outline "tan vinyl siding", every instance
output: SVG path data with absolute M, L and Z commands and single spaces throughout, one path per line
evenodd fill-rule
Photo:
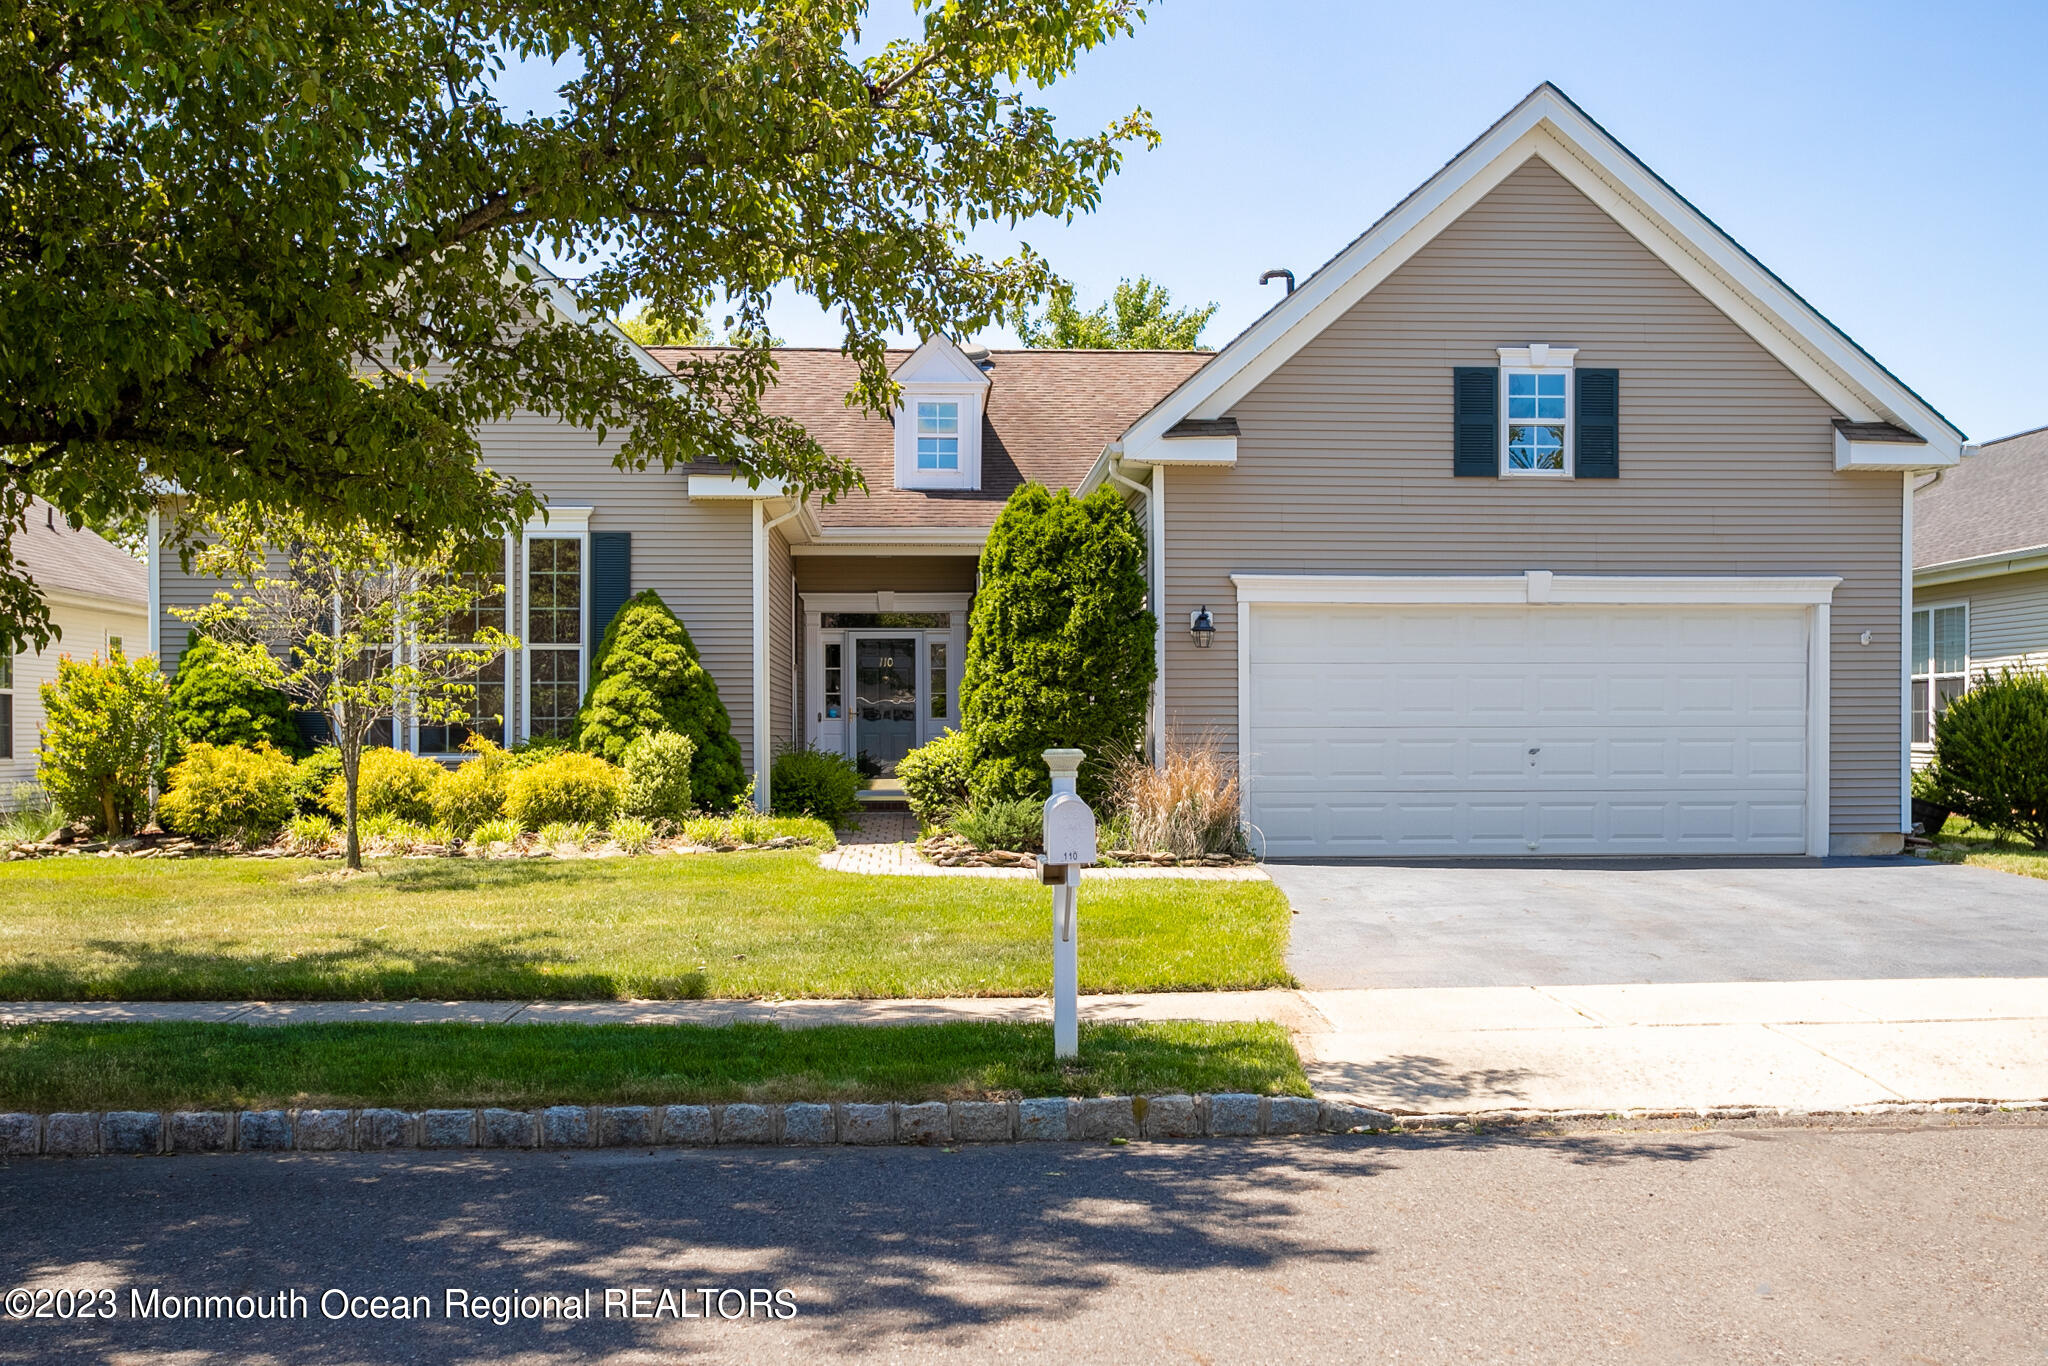
M 62 635 L 44 651 L 24 650 L 12 656 L 11 757 L 0 757 L 0 812 L 12 808 L 14 786 L 35 783 L 44 713 L 39 689 L 54 681 L 59 660 L 67 656 L 75 660 L 107 658 L 110 638 L 120 638 L 124 656 L 131 660 L 147 653 L 147 608 L 125 607 L 113 602 L 93 605 L 52 595 L 48 603 L 51 620 Z
M 778 752 L 793 743 L 794 710 L 797 704 L 796 682 L 798 629 L 795 610 L 793 557 L 780 529 L 769 531 L 768 587 L 771 730 L 772 747 Z
M 973 592 L 978 561 L 976 556 L 804 556 L 795 558 L 796 581 L 800 591 L 809 593 L 894 591 L 903 592 Z
M 1915 608 L 1966 603 L 1968 608 L 1968 666 L 1973 677 L 2007 668 L 2040 667 L 2048 664 L 2048 571 L 2034 571 L 1916 589 L 1914 600 Z
M 1172 468 L 1165 482 L 1166 717 L 1177 732 L 1211 731 L 1236 748 L 1237 625 L 1231 572 L 1485 573 L 1832 574 L 1844 579 L 1833 598 L 1831 830 L 1838 834 L 1898 832 L 1900 798 L 1902 485 L 1898 476 L 1834 472 L 1830 406 L 1542 161 L 1530 160 L 1233 408 L 1241 429 L 1236 468 Z M 1567 483 L 1452 477 L 1452 367 L 1496 365 L 1495 347 L 1536 342 L 1579 347 L 1579 365 L 1620 369 L 1621 478 Z M 1216 614 L 1217 647 L 1197 652 L 1183 624 L 1204 603 Z

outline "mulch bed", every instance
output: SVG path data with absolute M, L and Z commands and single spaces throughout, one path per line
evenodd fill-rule
M 958 835 L 939 832 L 918 842 L 917 851 L 927 862 L 944 867 L 994 867 L 1031 869 L 1037 866 L 1037 854 L 1002 850 L 982 850 Z M 1187 867 L 1229 867 L 1253 864 L 1253 858 L 1214 855 L 1183 858 L 1174 854 L 1118 849 L 1104 852 L 1103 862 L 1112 866 Z

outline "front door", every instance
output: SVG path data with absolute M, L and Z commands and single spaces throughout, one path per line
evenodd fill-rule
M 876 765 L 884 775 L 894 775 L 897 762 L 918 744 L 920 635 L 860 634 L 854 635 L 854 684 L 853 715 L 856 752 L 865 766 Z

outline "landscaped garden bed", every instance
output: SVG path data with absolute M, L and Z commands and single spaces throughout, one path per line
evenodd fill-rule
M 650 1104 L 803 1101 L 908 1101 L 1219 1092 L 1307 1096 L 1310 1088 L 1284 1028 L 1270 1023 L 1162 1023 L 1084 1025 L 1078 1061 L 1055 1062 L 1049 1025 L 994 1023 L 786 1028 L 778 1026 L 347 1024 L 268 1026 L 181 1023 L 41 1024 L 0 1029 L 0 1112 L 337 1107 L 538 1106 L 556 1104 Z
M 699 858 L 519 859 L 371 859 L 367 873 L 347 876 L 331 862 L 288 858 L 163 860 L 64 858 L 0 865 L 0 999 L 59 1000 L 795 998 L 1039 995 L 1051 988 L 1044 890 L 1018 879 L 877 879 L 822 869 L 808 849 Z M 1081 989 L 1089 992 L 1247 989 L 1293 985 L 1285 963 L 1290 909 L 1273 885 L 1158 878 L 1092 886 L 1082 902 Z

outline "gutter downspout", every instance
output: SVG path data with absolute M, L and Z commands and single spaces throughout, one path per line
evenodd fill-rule
M 1155 619 L 1155 673 L 1148 705 L 1147 738 L 1155 767 L 1163 768 L 1165 760 L 1163 737 L 1165 657 L 1163 475 L 1160 466 L 1150 466 L 1151 485 L 1141 484 L 1120 473 L 1121 442 L 1106 447 L 1109 462 L 1105 470 L 1108 479 L 1143 499 L 1148 545 L 1148 596 Z
M 752 690 L 753 712 L 753 741 L 755 808 L 765 814 L 771 805 L 772 733 L 769 645 L 770 637 L 768 580 L 770 531 L 801 514 L 805 504 L 800 500 L 796 508 L 774 519 L 766 519 L 766 500 L 751 501 L 754 605 Z

